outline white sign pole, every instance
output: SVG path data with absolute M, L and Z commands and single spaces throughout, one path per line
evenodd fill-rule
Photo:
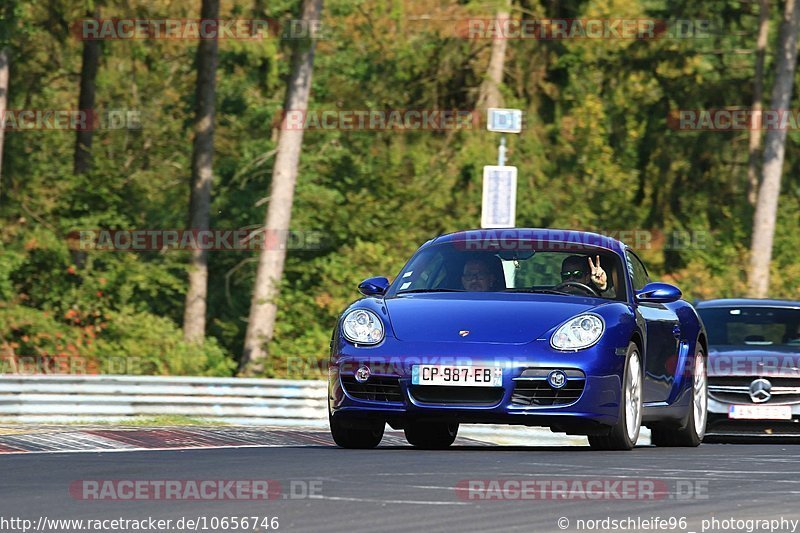
M 506 144 L 505 133 L 520 133 L 522 128 L 522 110 L 510 109 L 489 108 L 488 113 L 487 127 L 489 131 L 501 133 L 500 144 L 498 148 L 498 166 L 485 166 L 483 173 L 483 190 L 481 224 L 481 228 L 515 228 L 517 180 L 517 168 L 513 166 L 506 166 Z

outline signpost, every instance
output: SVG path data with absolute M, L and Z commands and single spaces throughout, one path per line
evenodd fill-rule
M 517 168 L 513 166 L 506 166 L 506 154 L 505 133 L 520 133 L 522 126 L 522 111 L 517 109 L 509 109 L 489 108 L 488 113 L 487 127 L 488 131 L 501 133 L 500 144 L 498 148 L 498 166 L 484 166 L 483 173 L 483 188 L 481 228 L 511 228 L 515 226 L 517 178 Z
M 502 133 L 520 133 L 522 126 L 522 111 L 517 109 L 488 108 L 487 131 Z
M 512 166 L 485 166 L 483 172 L 483 194 L 481 224 L 481 228 L 509 228 L 514 227 L 515 223 L 517 176 L 517 168 Z

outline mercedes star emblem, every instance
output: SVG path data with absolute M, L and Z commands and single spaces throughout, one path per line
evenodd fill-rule
M 755 380 L 750 384 L 749 393 L 751 398 L 754 403 L 763 403 L 768 401 L 771 397 L 771 383 L 766 379 L 760 378 Z

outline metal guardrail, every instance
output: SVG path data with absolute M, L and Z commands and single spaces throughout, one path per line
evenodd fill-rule
M 327 427 L 327 384 L 323 381 L 301 380 L 107 375 L 30 375 L 0 374 L 0 422 L 47 423 L 107 421 L 122 422 L 135 416 L 182 415 L 234 424 L 250 424 L 282 426 Z M 458 433 L 462 436 L 504 444 L 527 445 L 565 445 L 586 444 L 586 438 L 551 433 L 549 429 L 491 425 L 464 425 Z M 639 444 L 649 444 L 649 430 L 643 428 Z
M 327 424 L 327 384 L 323 381 L 264 379 L 105 375 L 6 375 L 0 375 L 0 419 L 24 422 L 47 422 L 119 420 L 134 416 L 182 415 L 206 419 L 218 419 L 233 423 L 292 425 L 316 425 Z

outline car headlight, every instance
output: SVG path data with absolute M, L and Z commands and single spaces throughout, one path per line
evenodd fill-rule
M 353 343 L 362 344 L 376 344 L 382 341 L 385 335 L 383 323 L 380 319 L 374 312 L 363 309 L 356 309 L 348 313 L 344 318 L 342 324 L 342 330 L 346 339 Z
M 604 321 L 599 316 L 591 314 L 582 314 L 571 319 L 558 328 L 551 338 L 551 347 L 561 350 L 577 350 L 587 348 L 595 344 L 603 334 L 605 326 Z

